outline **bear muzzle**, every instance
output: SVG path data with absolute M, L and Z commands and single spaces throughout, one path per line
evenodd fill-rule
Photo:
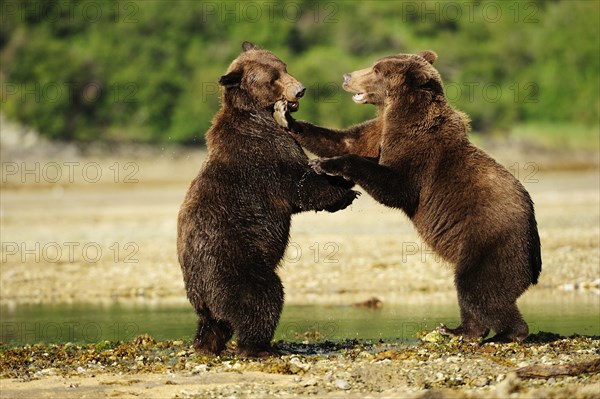
M 286 91 L 285 99 L 287 103 L 287 108 L 289 112 L 296 112 L 299 108 L 299 103 L 298 99 L 304 96 L 306 89 L 302 84 L 298 84 L 291 87 Z

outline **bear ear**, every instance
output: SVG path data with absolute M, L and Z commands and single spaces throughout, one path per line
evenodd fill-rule
M 250 42 L 246 41 L 244 41 L 242 45 L 242 48 L 244 52 L 251 50 L 254 50 L 259 48 L 254 44 Z
M 240 70 L 237 70 L 230 72 L 220 77 L 219 82 L 219 84 L 225 87 L 232 87 L 240 85 L 242 79 L 243 73 L 244 72 Z
M 431 64 L 433 64 L 437 58 L 438 57 L 436 53 L 435 52 L 430 50 L 426 50 L 416 54 L 420 56 L 423 58 Z
M 423 70 L 421 66 L 416 63 L 411 63 L 406 73 L 407 80 L 412 87 L 416 88 L 426 84 L 429 79 L 427 73 Z
M 408 81 L 412 87 L 417 88 L 427 84 L 430 79 L 430 77 L 426 70 L 424 70 L 422 66 L 416 63 L 411 63 L 411 64 L 407 71 L 406 76 Z
M 434 92 L 439 94 L 443 93 L 443 89 L 439 81 L 431 74 L 425 69 L 420 65 L 413 63 L 409 68 L 406 74 L 408 83 L 415 89 L 422 89 Z

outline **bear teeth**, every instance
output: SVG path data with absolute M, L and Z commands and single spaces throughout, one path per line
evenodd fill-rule
M 365 93 L 358 93 L 353 96 L 353 100 L 356 102 L 360 102 L 364 101 Z

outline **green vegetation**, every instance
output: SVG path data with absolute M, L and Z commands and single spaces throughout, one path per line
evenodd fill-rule
M 89 141 L 93 140 L 200 143 L 219 104 L 218 78 L 240 51 L 241 42 L 248 39 L 274 52 L 288 64 L 289 71 L 309 88 L 297 117 L 329 126 L 345 126 L 374 116 L 373 107 L 355 105 L 340 86 L 342 73 L 367 66 L 378 56 L 433 48 L 439 55 L 437 66 L 446 82 L 446 92 L 452 104 L 470 114 L 476 132 L 509 131 L 512 125 L 533 123 L 542 126 L 574 123 L 587 132 L 580 135 L 592 138 L 597 131 L 600 105 L 599 2 L 563 0 L 509 1 L 326 1 L 296 0 L 281 2 L 150 0 L 104 1 L 0 0 L 2 19 L 0 31 L 2 113 L 34 127 L 52 139 Z M 568 129 L 561 133 L 554 130 L 552 135 L 569 135 Z

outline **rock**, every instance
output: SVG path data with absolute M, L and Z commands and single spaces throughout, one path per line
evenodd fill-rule
M 208 370 L 208 366 L 205 364 L 199 364 L 201 365 L 196 365 L 192 370 L 192 374 L 197 374 L 205 372 Z
M 342 379 L 337 379 L 335 380 L 334 381 L 334 386 L 339 389 L 343 390 L 347 390 L 351 389 L 351 387 L 349 383 L 346 380 Z
M 486 377 L 479 377 L 474 380 L 473 379 L 472 385 L 476 386 L 477 387 L 482 387 L 486 386 L 490 383 L 490 379 Z
M 317 381 L 315 378 L 311 378 L 300 382 L 300 384 L 302 387 L 306 387 L 313 386 L 317 385 Z
M 303 363 L 302 360 L 297 357 L 292 357 L 289 362 L 290 370 L 292 370 L 292 372 L 296 373 L 302 370 L 303 371 L 307 371 L 310 369 L 311 365 L 307 363 Z
M 354 303 L 350 306 L 357 307 L 362 307 L 372 309 L 379 309 L 383 307 L 383 303 L 379 298 L 375 297 L 372 297 L 367 300 L 362 302 Z

